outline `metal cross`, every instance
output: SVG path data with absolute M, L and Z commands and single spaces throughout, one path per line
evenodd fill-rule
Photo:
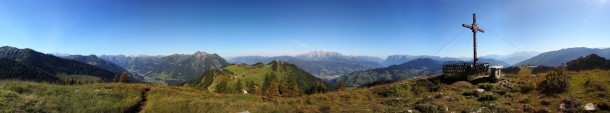
M 471 25 L 463 24 L 463 28 L 464 27 L 471 29 L 473 33 L 473 43 L 474 41 L 473 45 L 474 49 L 473 60 L 473 65 L 476 65 L 478 58 L 477 59 L 476 42 L 476 35 L 477 31 L 484 33 L 484 30 L 480 28 L 479 27 L 476 23 L 476 13 L 473 13 L 473 23 Z

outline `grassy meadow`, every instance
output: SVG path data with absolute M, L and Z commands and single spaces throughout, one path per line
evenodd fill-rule
M 248 94 L 221 94 L 213 93 L 207 90 L 183 86 L 156 86 L 144 84 L 100 83 L 77 85 L 64 85 L 16 81 L 0 81 L 0 112 L 142 112 L 151 113 L 155 112 L 172 113 L 231 112 L 247 111 L 252 112 L 283 112 L 287 113 L 304 112 L 405 112 L 410 110 L 414 112 L 559 112 L 560 104 L 566 101 L 571 102 L 564 110 L 569 110 L 575 112 L 584 112 L 581 107 L 588 103 L 593 103 L 597 110 L 594 112 L 609 112 L 610 96 L 610 71 L 600 70 L 592 70 L 577 72 L 569 72 L 570 88 L 568 92 L 551 95 L 544 95 L 536 88 L 541 81 L 545 79 L 546 73 L 532 74 L 530 69 L 522 68 L 518 74 L 507 74 L 497 83 L 483 83 L 475 85 L 468 82 L 462 81 L 451 84 L 440 84 L 428 81 L 425 76 L 366 88 L 350 89 L 339 91 L 288 98 L 280 98 L 266 99 L 260 96 Z M 481 93 L 473 91 L 480 88 L 486 90 Z

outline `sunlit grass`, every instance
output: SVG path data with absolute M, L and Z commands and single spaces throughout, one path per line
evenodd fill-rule
M 438 107 L 433 109 L 450 112 L 472 112 L 482 110 L 482 112 L 531 112 L 545 110 L 558 113 L 557 107 L 566 99 L 582 105 L 589 103 L 597 104 L 610 102 L 609 94 L 610 84 L 610 71 L 600 70 L 591 70 L 579 72 L 569 72 L 571 91 L 553 96 L 547 96 L 540 94 L 537 89 L 527 93 L 521 93 L 519 88 L 528 82 L 539 83 L 546 76 L 545 72 L 535 75 L 524 72 L 516 74 L 508 74 L 499 81 L 508 81 L 506 85 L 498 83 L 485 83 L 486 87 L 491 86 L 493 90 L 487 90 L 481 95 L 493 95 L 497 99 L 489 101 L 480 101 L 480 97 L 463 95 L 483 86 L 482 84 L 474 85 L 464 81 L 451 84 L 438 84 L 438 91 L 420 91 L 415 89 L 427 88 L 432 86 L 415 85 L 417 80 L 426 78 L 421 77 L 389 84 L 357 89 L 349 89 L 342 91 L 310 95 L 305 95 L 300 97 L 265 99 L 261 96 L 246 94 L 217 94 L 204 89 L 180 86 L 156 86 L 141 84 L 100 83 L 94 84 L 68 86 L 43 83 L 16 81 L 0 81 L 0 112 L 124 112 L 128 110 L 133 110 L 141 99 L 141 95 L 145 88 L 150 88 L 146 96 L 147 100 L 142 107 L 142 112 L 165 112 L 188 113 L 213 112 L 239 112 L 243 111 L 256 112 L 371 112 L 403 112 L 409 110 L 426 110 L 425 106 L 431 106 Z M 584 85 L 587 80 L 593 81 L 604 86 L 605 90 L 598 91 Z

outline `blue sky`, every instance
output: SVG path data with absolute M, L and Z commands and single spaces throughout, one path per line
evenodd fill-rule
M 487 32 L 478 34 L 479 54 L 507 54 L 518 51 L 549 51 L 572 47 L 606 48 L 610 39 L 610 8 L 608 0 L 515 0 L 508 1 L 492 0 L 351 0 L 167 0 L 0 0 L 0 45 L 34 49 L 45 53 L 102 54 L 148 55 L 189 54 L 199 51 L 219 54 L 224 57 L 251 55 L 273 56 L 280 55 L 293 55 L 315 50 L 337 51 L 349 55 L 366 55 L 382 57 L 393 54 L 432 55 L 460 57 L 470 57 L 472 53 L 472 33 L 460 25 L 472 23 L 472 13 L 477 13 L 477 21 Z M 456 35 L 457 39 L 448 44 Z

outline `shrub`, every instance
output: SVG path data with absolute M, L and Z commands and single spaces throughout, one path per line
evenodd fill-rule
M 514 66 L 511 67 L 503 68 L 501 71 L 505 73 L 513 74 L 517 74 L 520 70 L 520 67 Z
M 545 73 L 554 69 L 553 67 L 542 66 L 538 66 L 534 68 L 533 68 L 531 72 L 532 74 Z
M 381 103 L 385 105 L 396 107 L 404 106 L 408 104 L 410 102 L 405 99 L 390 99 L 388 100 L 382 101 Z
M 373 89 L 373 92 L 378 95 L 382 97 L 398 96 L 399 94 L 399 89 L 394 87 L 390 87 L 384 86 L 386 87 L 382 87 Z
M 566 92 L 569 90 L 569 82 L 567 74 L 562 70 L 555 70 L 548 73 L 543 81 L 539 84 L 538 89 L 539 89 L 541 93 L 548 95 L 553 95 Z
M 520 92 L 524 94 L 529 93 L 529 92 L 534 90 L 536 89 L 536 85 L 535 82 L 531 81 L 528 82 L 520 87 Z
M 416 105 L 415 109 L 423 113 L 443 113 L 445 112 L 444 107 L 439 105 L 425 104 L 419 104 L 417 105 Z
M 479 84 L 478 87 L 482 89 L 485 89 L 487 91 L 491 91 L 496 89 L 494 85 L 490 84 Z
M 412 89 L 411 89 L 414 94 L 418 95 L 425 92 L 435 92 L 439 90 L 440 88 L 439 84 L 435 83 L 425 79 L 418 79 L 420 80 L 415 80 L 414 83 L 410 84 L 412 85 Z
M 478 97 L 479 96 L 477 92 L 475 91 L 466 91 L 461 94 L 464 96 L 473 96 Z
M 602 102 L 604 103 L 600 103 L 596 106 L 601 110 L 610 111 L 610 104 L 609 106 L 608 102 Z
M 589 79 L 587 79 L 584 84 L 584 86 L 588 89 L 586 90 L 590 92 L 597 91 L 606 91 L 606 87 L 603 85 L 604 84 L 598 81 L 592 81 Z
M 484 95 L 478 98 L 477 101 L 493 101 L 497 99 L 498 97 L 495 95 L 491 94 L 487 94 L 485 95 Z
M 228 86 L 226 81 L 221 81 L 217 86 L 216 84 L 216 89 L 215 89 L 217 93 L 230 93 L 231 91 Z

